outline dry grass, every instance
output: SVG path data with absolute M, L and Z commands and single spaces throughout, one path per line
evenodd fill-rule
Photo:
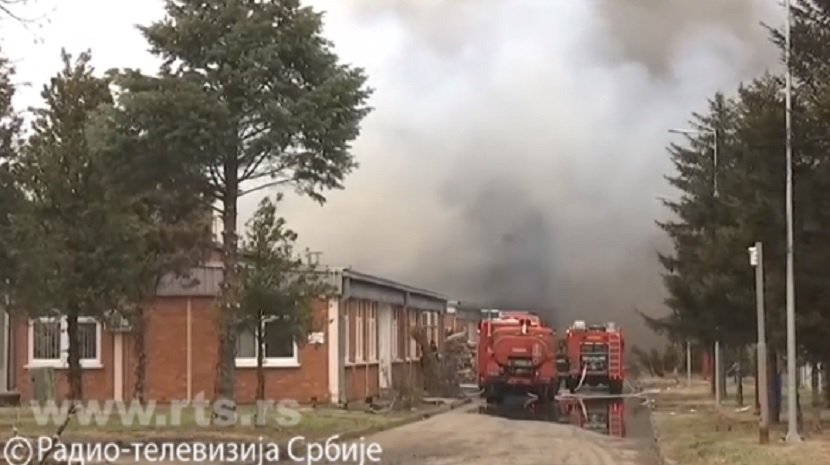
M 656 398 L 654 416 L 662 450 L 667 457 L 682 465 L 775 465 L 830 464 L 830 424 L 824 423 L 824 433 L 815 429 L 817 424 L 808 420 L 804 423 L 811 426 L 803 443 L 796 445 L 787 445 L 783 441 L 786 425 L 773 425 L 770 432 L 770 445 L 759 446 L 758 429 L 758 418 L 751 409 L 743 411 L 735 404 L 734 397 L 725 400 L 721 409 L 717 411 L 709 394 L 708 383 L 696 382 L 691 388 L 682 385 L 667 389 Z M 747 405 L 753 405 L 754 394 L 751 388 L 746 388 L 745 399 Z
M 170 421 L 175 416 L 169 407 L 157 406 L 150 421 L 138 421 L 138 416 L 133 417 L 133 421 L 123 421 L 118 412 L 85 417 L 90 421 L 84 421 L 83 416 L 74 418 L 65 431 L 64 437 L 82 439 L 127 439 L 136 440 L 154 438 L 222 439 L 226 440 L 252 438 L 262 435 L 274 440 L 287 439 L 300 435 L 311 438 L 324 437 L 365 428 L 376 427 L 399 420 L 411 412 L 407 411 L 380 413 L 332 408 L 300 408 L 298 417 L 291 417 L 284 411 L 277 411 L 276 407 L 268 411 L 260 425 L 254 420 L 256 411 L 254 407 L 243 407 L 239 409 L 240 418 L 248 418 L 230 427 L 212 426 L 204 418 L 210 414 L 198 415 L 192 410 L 186 409 L 181 412 L 178 421 Z M 54 418 L 47 421 L 38 418 L 30 407 L 0 408 L 0 431 L 11 431 L 15 428 L 23 436 L 52 435 L 63 420 Z

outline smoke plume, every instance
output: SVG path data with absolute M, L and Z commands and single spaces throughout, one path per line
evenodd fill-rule
M 684 127 L 690 112 L 705 109 L 706 99 L 719 89 L 729 92 L 740 83 L 777 64 L 777 54 L 760 22 L 780 24 L 784 14 L 772 0 L 512 0 L 317 0 L 310 4 L 326 11 L 327 34 L 344 60 L 366 68 L 374 89 L 373 108 L 354 147 L 362 167 L 348 178 L 345 191 L 332 192 L 324 208 L 296 197 L 285 205 L 285 214 L 305 245 L 324 252 L 323 262 L 347 266 L 443 292 L 452 297 L 543 310 L 561 327 L 578 318 L 600 322 L 614 320 L 629 330 L 630 338 L 652 338 L 633 310 L 661 311 L 664 294 L 655 253 L 668 245 L 653 221 L 667 215 L 655 196 L 674 196 L 662 177 L 672 169 L 663 148 L 670 140 L 669 127 Z M 257 200 L 245 201 L 249 213 Z

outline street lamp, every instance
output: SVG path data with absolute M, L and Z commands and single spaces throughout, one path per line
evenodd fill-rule
M 790 61 L 791 49 L 791 0 L 786 0 L 785 55 L 786 78 L 785 82 L 786 158 L 787 169 L 786 174 L 786 211 L 787 233 L 786 264 L 786 310 L 787 344 L 788 386 L 788 430 L 786 438 L 787 442 L 792 443 L 802 442 L 797 429 L 797 398 L 796 371 L 796 346 L 793 251 L 793 204 L 792 181 L 792 132 L 791 109 L 792 77 Z
M 700 129 L 669 129 L 669 133 L 693 135 L 694 134 L 711 134 L 713 140 L 712 144 L 713 156 L 713 198 L 719 198 L 719 193 L 717 179 L 719 146 L 718 139 L 718 130 L 710 127 L 705 127 Z M 721 402 L 721 376 L 720 369 L 721 361 L 719 336 L 717 334 L 714 347 L 715 369 L 715 398 L 716 406 L 720 406 Z M 689 353 L 687 347 L 687 359 Z

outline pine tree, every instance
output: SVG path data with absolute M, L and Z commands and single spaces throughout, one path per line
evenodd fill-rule
M 124 285 L 131 279 L 130 256 L 136 245 L 127 201 L 119 195 L 102 159 L 90 147 L 86 129 L 90 116 L 102 105 L 111 103 L 108 80 L 93 76 L 89 53 L 82 53 L 75 62 L 66 52 L 62 52 L 63 69 L 43 88 L 44 107 L 36 110 L 32 133 L 26 142 L 19 161 L 18 180 L 30 201 L 25 209 L 14 214 L 15 241 L 13 251 L 18 257 L 12 287 L 15 304 L 33 315 L 65 318 L 69 342 L 68 355 L 69 397 L 76 401 L 83 398 L 78 319 L 83 316 L 99 317 L 109 310 L 118 307 L 124 296 Z
M 248 223 L 248 236 L 242 247 L 243 264 L 240 271 L 240 325 L 253 335 L 257 365 L 257 400 L 265 400 L 264 356 L 273 349 L 292 344 L 302 347 L 314 325 L 312 304 L 315 298 L 325 295 L 329 291 L 321 272 L 295 255 L 294 246 L 298 234 L 286 227 L 285 219 L 277 216 L 277 205 L 283 196 L 278 195 L 275 203 L 266 197 L 261 202 L 253 217 Z
M 234 400 L 234 364 L 236 344 L 236 315 L 238 307 L 238 273 L 237 202 L 241 196 L 275 185 L 291 185 L 320 202 L 325 202 L 324 190 L 342 187 L 343 178 L 356 167 L 349 145 L 359 132 L 359 123 L 370 110 L 364 105 L 370 94 L 363 71 L 339 63 L 330 43 L 321 36 L 322 16 L 295 0 L 246 1 L 242 0 L 167 0 L 165 19 L 142 29 L 154 53 L 165 61 L 158 79 L 140 78 L 135 74 L 127 91 L 135 94 L 132 121 L 149 137 L 165 141 L 178 157 L 191 161 L 210 180 L 208 194 L 223 218 L 223 300 L 219 324 L 219 355 L 215 391 L 218 398 Z
M 7 285 L 13 276 L 15 254 L 12 251 L 13 240 L 12 223 L 12 215 L 21 209 L 25 200 L 15 179 L 14 173 L 20 144 L 21 119 L 13 107 L 12 102 L 15 90 L 12 80 L 14 73 L 14 69 L 8 61 L 0 55 L 0 286 L 8 293 Z

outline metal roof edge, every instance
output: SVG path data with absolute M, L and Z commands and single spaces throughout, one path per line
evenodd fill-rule
M 354 270 L 350 267 L 342 267 L 340 272 L 344 277 L 398 290 L 445 302 L 449 301 L 448 297 L 440 293 L 400 283 L 389 279 L 376 276 Z

